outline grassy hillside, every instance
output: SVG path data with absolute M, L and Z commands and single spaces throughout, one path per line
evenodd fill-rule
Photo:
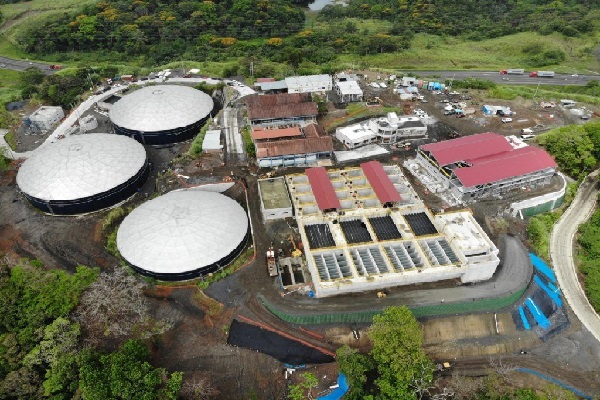
M 340 56 L 341 62 L 347 67 L 360 63 L 369 68 L 378 68 L 386 70 L 409 69 L 469 69 L 496 70 L 513 67 L 521 67 L 527 68 L 528 58 L 527 49 L 540 48 L 546 50 L 562 50 L 567 58 L 559 65 L 549 65 L 545 67 L 559 72 L 572 73 L 576 72 L 581 73 L 600 72 L 600 62 L 594 51 L 600 49 L 600 35 L 577 38 L 568 38 L 558 34 L 543 36 L 536 33 L 528 32 L 503 37 L 478 41 L 467 41 L 460 38 L 446 36 L 442 37 L 425 34 L 417 34 L 413 40 L 411 48 L 402 52 L 363 56 L 344 54 Z

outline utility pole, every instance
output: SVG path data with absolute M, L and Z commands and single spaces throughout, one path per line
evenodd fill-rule
M 253 78 L 254 70 L 254 64 L 252 60 L 250 63 L 250 73 L 252 78 Z

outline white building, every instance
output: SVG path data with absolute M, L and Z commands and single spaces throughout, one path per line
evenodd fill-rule
M 357 81 L 335 81 L 335 88 L 336 92 L 340 99 L 344 103 L 355 102 L 359 102 L 363 100 L 363 92 L 359 85 Z
M 324 74 L 320 75 L 298 76 L 290 77 L 286 77 L 285 80 L 288 89 L 288 93 L 305 93 L 324 92 L 332 90 L 332 77 L 329 75 Z
M 64 113 L 63 109 L 59 106 L 41 106 L 25 120 L 25 123 L 34 129 L 48 131 L 64 117 Z
M 350 149 L 353 149 L 376 141 L 377 137 L 366 125 L 360 123 L 344 127 L 336 128 L 336 138 L 346 146 Z
M 219 129 L 217 130 L 208 130 L 205 135 L 202 144 L 202 152 L 219 152 L 223 149 L 223 145 L 221 143 L 221 130 Z
M 417 85 L 418 79 L 414 77 L 406 76 L 407 77 L 403 77 L 402 80 L 401 85 L 405 87 Z
M 427 128 L 422 119 L 417 116 L 404 116 L 400 117 L 394 112 L 390 112 L 384 117 L 377 118 L 345 127 L 336 129 L 336 138 L 351 149 L 377 141 L 382 144 L 393 144 L 404 140 L 422 138 L 427 137 Z
M 289 217 L 293 217 L 292 205 L 288 193 L 284 177 L 279 177 L 275 178 L 263 179 L 258 180 L 259 193 L 261 201 L 261 209 L 264 220 L 268 220 L 281 219 Z

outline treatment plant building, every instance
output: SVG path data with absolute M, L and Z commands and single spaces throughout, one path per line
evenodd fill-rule
M 70 215 L 86 213 L 110 207 L 132 196 L 146 181 L 150 169 L 145 149 L 141 144 L 129 138 L 111 134 L 96 133 L 83 135 L 71 136 L 51 144 L 44 145 L 37 150 L 23 163 L 18 172 L 16 180 L 20 190 L 31 204 L 46 213 L 62 215 Z
M 189 189 L 173 191 L 149 201 L 138 207 L 125 218 L 117 231 L 117 246 L 120 253 L 134 269 L 140 274 L 164 281 L 174 281 L 191 279 L 217 271 L 231 263 L 245 247 L 250 234 L 248 217 L 243 208 L 234 200 L 220 193 Z
M 500 196 L 514 189 L 524 187 L 535 189 L 548 184 L 557 171 L 557 164 L 547 152 L 541 148 L 528 145 L 514 136 L 505 137 L 495 133 L 488 132 L 419 146 L 416 158 L 408 161 L 405 165 L 415 175 L 434 193 L 449 193 L 460 202 L 466 202 L 488 196 Z
M 153 145 L 162 145 L 180 142 L 193 138 L 210 115 L 214 105 L 213 100 L 210 96 L 199 90 L 190 87 L 178 85 L 159 85 L 143 87 L 124 97 L 112 106 L 109 112 L 109 117 L 113 125 L 115 133 L 131 137 L 144 144 Z
M 499 263 L 498 249 L 475 220 L 470 211 L 451 212 L 434 215 L 423 204 L 397 165 L 384 166 L 375 160 L 362 164 L 358 167 L 330 170 L 320 167 L 307 169 L 304 174 L 286 175 L 286 181 L 293 204 L 316 297 L 383 289 L 395 286 L 455 279 L 459 279 L 464 283 L 483 281 L 492 277 Z

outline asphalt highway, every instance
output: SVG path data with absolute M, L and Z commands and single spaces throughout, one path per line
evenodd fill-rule
M 49 68 L 49 65 L 37 62 L 32 61 L 11 59 L 11 58 L 0 56 L 0 68 L 7 69 L 19 71 L 23 71 L 30 67 L 36 67 L 40 69 L 43 73 L 47 75 L 53 74 L 57 71 Z
M 574 257 L 575 236 L 580 225 L 590 218 L 596 206 L 598 199 L 598 174 L 600 170 L 597 170 L 582 183 L 573 202 L 554 226 L 551 237 L 550 246 L 551 259 L 561 288 L 567 301 L 579 319 L 595 338 L 600 342 L 600 317 L 595 311 L 589 302 L 579 282 Z
M 468 70 L 452 71 L 402 71 L 411 74 L 424 78 L 430 77 L 444 81 L 449 79 L 462 80 L 469 78 L 476 78 L 490 80 L 494 82 L 503 84 L 550 85 L 579 85 L 584 86 L 591 80 L 600 80 L 600 75 L 584 75 L 556 74 L 554 78 L 536 77 L 529 77 L 528 73 L 520 75 L 503 75 L 496 71 L 472 71 Z

